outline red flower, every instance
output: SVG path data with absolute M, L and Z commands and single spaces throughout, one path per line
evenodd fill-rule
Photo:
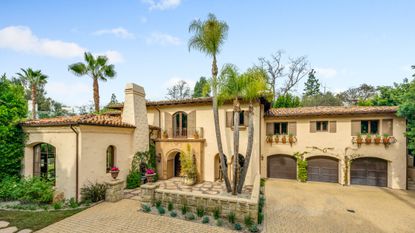
M 117 167 L 112 167 L 111 170 L 113 172 L 119 171 L 119 168 Z
M 146 174 L 150 175 L 155 174 L 155 171 L 152 169 L 146 169 Z

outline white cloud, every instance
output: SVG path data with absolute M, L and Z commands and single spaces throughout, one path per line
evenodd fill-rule
M 147 44 L 151 44 L 150 45 L 154 44 L 158 44 L 163 46 L 170 45 L 175 45 L 175 46 L 183 44 L 180 38 L 167 34 L 166 33 L 154 32 L 148 37 L 146 39 Z
M 332 68 L 315 68 L 315 70 L 317 73 L 317 77 L 320 76 L 325 78 L 329 78 L 333 77 L 337 75 L 337 70 Z
M 142 2 L 148 5 L 150 10 L 162 10 L 173 9 L 180 5 L 181 4 L 181 0 L 142 0 Z
M 39 38 L 33 34 L 30 28 L 22 26 L 10 26 L 4 28 L 0 30 L 0 48 L 4 48 L 11 49 L 16 51 L 32 53 L 54 57 L 61 58 L 67 58 L 78 57 L 82 55 L 85 49 L 75 43 L 71 42 L 67 42 L 59 40 L 53 40 L 45 38 Z
M 47 92 L 52 98 L 57 100 L 65 104 L 72 105 L 70 106 L 77 105 L 81 105 L 85 104 L 85 98 L 92 93 L 92 80 L 90 85 L 85 82 L 80 81 L 82 80 L 76 80 L 76 77 L 71 77 L 68 82 L 50 81 L 48 83 L 45 87 Z M 82 77 L 82 79 L 86 79 L 86 77 Z
M 102 54 L 108 57 L 109 64 L 110 63 L 120 63 L 124 62 L 124 58 L 123 58 L 122 54 L 117 51 L 111 50 L 109 50 L 105 52 Z
M 116 28 L 110 29 L 105 29 L 99 30 L 94 32 L 93 35 L 99 35 L 97 36 L 104 35 L 113 35 L 120 38 L 127 39 L 131 39 L 135 38 L 134 34 L 129 32 L 129 31 L 124 28 L 120 27 Z

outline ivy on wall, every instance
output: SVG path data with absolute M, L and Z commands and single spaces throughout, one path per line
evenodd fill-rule
M 306 152 L 300 153 L 301 152 L 297 152 L 293 155 L 296 157 L 297 163 L 297 180 L 301 181 L 302 182 L 306 182 L 308 178 L 307 171 L 307 166 L 308 164 L 304 157 L 304 154 L 306 154 Z

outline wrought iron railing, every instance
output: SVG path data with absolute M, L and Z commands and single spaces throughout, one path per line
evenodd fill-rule
M 170 138 L 179 138 L 192 139 L 196 139 L 203 138 L 203 128 L 201 127 L 189 127 L 185 128 L 170 128 L 163 130 L 161 137 L 165 139 Z

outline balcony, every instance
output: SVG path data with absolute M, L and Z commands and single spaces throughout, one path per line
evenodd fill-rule
M 170 128 L 162 130 L 161 139 L 203 139 L 203 127 L 194 127 L 190 128 Z

